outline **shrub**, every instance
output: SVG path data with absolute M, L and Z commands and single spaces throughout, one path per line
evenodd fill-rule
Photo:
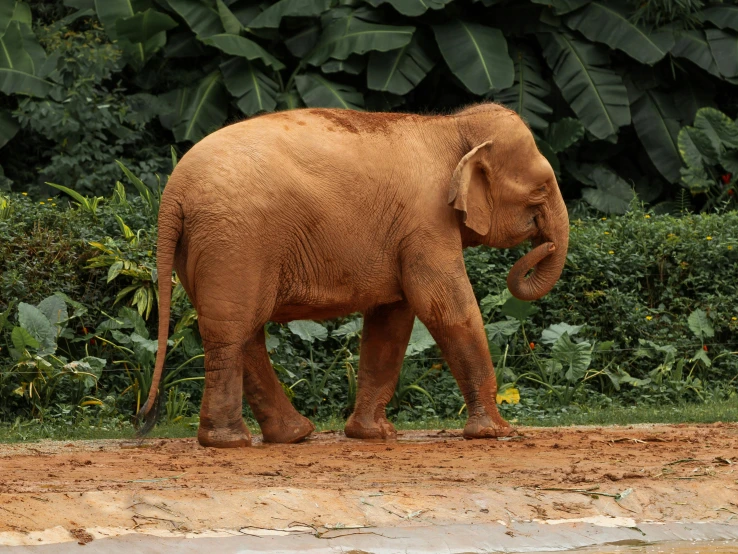
M 526 248 L 500 251 L 482 247 L 465 252 L 467 270 L 482 310 L 501 389 L 518 386 L 522 404 L 548 407 L 613 401 L 642 403 L 719 398 L 734 396 L 737 376 L 738 299 L 735 294 L 735 276 L 738 272 L 738 213 L 663 216 L 636 209 L 623 216 L 572 220 L 569 256 L 560 281 L 549 295 L 532 304 L 511 300 L 505 284 L 507 272 Z M 12 194 L 5 200 L 0 222 L 0 365 L 4 398 L 2 419 L 54 409 L 60 403 L 71 414 L 85 412 L 133 414 L 148 389 L 156 344 L 156 310 L 146 319 L 148 306 L 135 291 L 152 288 L 156 231 L 150 206 L 142 196 L 127 197 L 119 184 L 112 198 L 101 201 L 96 211 L 73 208 L 65 201 L 31 201 L 27 196 Z M 277 372 L 294 404 L 307 415 L 321 419 L 348 414 L 355 392 L 361 319 L 353 316 L 326 323 L 296 322 L 286 325 L 269 324 L 267 345 Z M 6 356 L 14 346 L 12 332 L 19 325 L 19 301 L 32 306 L 57 293 L 84 306 L 68 322 L 57 343 L 66 360 L 49 374 L 67 379 L 65 367 L 72 362 L 105 360 L 94 390 L 63 387 L 47 391 L 61 396 L 33 404 L 7 400 L 22 384 L 17 357 Z M 463 409 L 463 398 L 424 327 L 415 328 L 401 380 L 390 409 L 393 418 L 454 417 Z M 176 286 L 168 364 L 172 370 L 166 387 L 167 411 L 173 419 L 195 409 L 201 397 L 202 351 L 194 311 Z M 26 346 L 31 360 L 38 350 L 31 339 Z M 67 406 L 71 398 L 87 405 Z

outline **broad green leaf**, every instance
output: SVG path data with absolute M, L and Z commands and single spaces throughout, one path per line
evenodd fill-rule
M 164 32 L 177 26 L 177 22 L 169 16 L 152 8 L 129 17 L 120 18 L 115 21 L 116 34 L 119 39 L 125 39 L 133 43 L 143 43 L 148 41 L 158 34 Z
M 556 340 L 552 349 L 552 358 L 561 364 L 566 371 L 565 378 L 571 383 L 575 383 L 579 381 L 584 377 L 591 362 L 591 345 L 587 342 L 575 343 L 571 341 L 568 333 L 565 333 Z
M 196 142 L 211 132 L 215 131 L 222 126 L 227 116 L 227 110 L 228 104 L 226 91 L 219 71 L 214 71 L 199 82 L 187 99 L 180 121 L 173 128 L 174 136 L 177 141 L 187 141 Z
M 511 56 L 514 62 L 514 81 L 512 87 L 505 89 L 494 95 L 495 100 L 516 111 L 534 130 L 541 131 L 545 130 L 549 124 L 547 117 L 554 111 L 544 100 L 551 92 L 550 84 L 542 75 L 542 68 L 536 55 L 529 49 L 514 48 L 511 52 Z
M 321 341 L 328 339 L 328 330 L 322 325 L 316 322 L 308 320 L 296 320 L 288 323 L 289 330 L 300 338 L 308 342 L 312 343 L 316 340 Z
M 304 58 L 314 49 L 320 37 L 321 27 L 317 25 L 311 25 L 298 32 L 283 42 L 292 55 L 298 58 Z
M 432 336 L 424 324 L 419 319 L 415 318 L 415 319 L 410 339 L 404 356 L 410 356 L 424 352 L 436 344 Z
M 321 71 L 326 74 L 337 73 L 347 73 L 353 75 L 359 75 L 367 68 L 367 62 L 364 56 L 352 56 L 344 60 L 329 60 L 321 66 Z
M 245 58 L 251 61 L 258 59 L 262 61 L 269 66 L 276 70 L 284 69 L 284 65 L 265 50 L 258 44 L 246 38 L 237 35 L 223 34 L 217 34 L 201 40 L 206 44 L 215 47 L 227 54 L 240 57 Z
M 26 25 L 30 27 L 32 24 L 32 14 L 30 6 L 22 0 L 16 0 L 12 16 L 12 20 Z M 13 0 L 3 0 L 6 2 L 10 2 Z
M 25 25 L 13 20 L 9 25 L 5 33 L 0 39 L 0 91 L 6 94 L 21 94 L 39 97 L 46 97 L 54 84 L 40 77 L 40 67 L 36 67 L 44 60 L 38 58 L 42 53 L 45 59 L 43 51 L 34 39 L 30 42 L 29 34 L 34 34 Z M 31 52 L 28 51 L 28 46 L 32 46 Z
M 388 3 L 394 7 L 397 11 L 403 15 L 411 17 L 416 17 L 425 13 L 428 9 L 437 10 L 441 9 L 453 0 L 367 0 L 368 3 L 376 8 L 383 4 Z
M 738 127 L 727 115 L 716 109 L 709 107 L 704 107 L 697 111 L 694 123 L 694 127 L 699 130 L 707 136 L 711 143 L 714 151 L 718 154 L 727 148 L 738 148 Z
M 707 173 L 703 166 L 689 166 L 680 168 L 681 180 L 692 193 L 695 194 L 707 192 L 713 185 L 714 181 Z
M 21 327 L 13 327 L 11 334 L 11 341 L 15 349 L 20 353 L 24 351 L 28 347 L 34 349 L 38 349 L 40 345 L 38 340 L 31 335 L 28 331 Z
M 707 21 L 721 29 L 729 28 L 738 31 L 738 6 L 732 5 L 722 5 L 708 8 L 698 13 L 702 21 Z
M 700 348 L 696 350 L 694 356 L 690 360 L 690 362 L 698 361 L 702 361 L 706 367 L 711 367 L 712 363 L 707 353 L 704 349 Z
M 738 36 L 732 33 L 716 29 L 707 29 L 705 33 L 713 56 L 719 71 L 722 76 L 728 78 L 738 77 Z
M 546 5 L 551 7 L 556 15 L 563 15 L 578 9 L 592 1 L 590 0 L 532 0 L 533 3 Z
M 372 51 L 385 52 L 403 47 L 409 43 L 416 27 L 382 25 L 369 22 L 355 14 L 337 19 L 328 24 L 315 47 L 305 61 L 316 66 L 320 66 L 330 58 L 343 60 L 354 54 L 362 54 Z
M 316 73 L 309 73 L 295 77 L 295 82 L 300 95 L 302 99 L 308 107 L 327 107 L 362 110 L 364 104 L 363 95 L 352 87 L 331 81 Z
M 702 131 L 694 127 L 686 126 L 679 131 L 678 138 L 678 146 L 681 157 L 690 168 L 701 169 L 703 163 L 710 165 L 717 163 L 718 153 L 715 149 L 710 138 Z
M 512 317 L 522 322 L 523 321 L 538 311 L 538 308 L 530 302 L 520 300 L 514 297 L 510 297 L 501 307 L 501 311 L 504 315 Z
M 44 78 L 56 68 L 57 62 L 61 54 L 58 52 L 51 57 L 47 58 L 46 52 L 40 44 L 32 28 L 29 24 L 23 24 L 13 21 L 7 32 L 13 34 L 17 31 L 20 35 L 22 43 L 22 47 L 30 56 L 32 63 L 32 71 L 35 76 Z
M 498 294 L 489 294 L 480 301 L 480 309 L 485 316 L 489 315 L 494 308 L 501 306 L 509 299 L 513 296 L 506 287 Z
M 332 334 L 335 337 L 345 337 L 358 335 L 361 331 L 363 327 L 363 318 L 359 317 L 344 324 L 334 331 Z
M 251 61 L 241 58 L 232 58 L 220 65 L 226 87 L 232 95 L 238 99 L 237 104 L 243 113 L 249 116 L 261 112 L 272 112 L 276 107 L 279 88 L 278 84 L 266 75 Z
M 88 356 L 79 360 L 79 364 L 85 364 L 87 368 L 87 373 L 90 375 L 86 375 L 84 380 L 85 386 L 89 389 L 95 386 L 102 375 L 102 373 L 107 364 L 106 360 L 92 356 Z
M 223 26 L 226 33 L 238 35 L 243 30 L 243 26 L 238 19 L 229 8 L 223 0 L 216 0 L 216 7 Z
M 6 145 L 17 133 L 19 129 L 19 125 L 8 110 L 0 110 L 0 148 Z
M 273 335 L 269 335 L 267 332 L 265 339 L 265 345 L 268 352 L 271 353 L 275 351 L 279 347 L 280 343 L 279 338 Z
M 367 85 L 369 89 L 388 92 L 399 95 L 405 95 L 417 86 L 425 77 L 435 64 L 434 60 L 425 51 L 420 44 L 417 35 L 407 45 L 399 49 L 386 52 L 372 52 L 370 56 L 367 71 Z
M 5 0 L 0 3 L 0 37 L 4 34 L 13 17 L 15 7 L 15 3 L 10 0 Z
M 249 23 L 248 27 L 253 29 L 264 28 L 278 28 L 283 17 L 287 16 L 298 17 L 316 17 L 327 11 L 331 6 L 331 0 L 280 0 L 269 7 L 260 14 Z
M 714 329 L 709 320 L 706 313 L 700 309 L 696 309 L 688 316 L 688 324 L 690 329 L 698 339 L 702 340 L 708 338 L 715 337 Z
M 576 143 L 584 137 L 585 131 L 583 126 L 579 120 L 572 118 L 564 118 L 556 122 L 551 123 L 546 134 L 546 141 L 555 153 L 561 153 Z
M 56 350 L 56 330 L 54 326 L 44 314 L 35 306 L 25 303 L 18 304 L 18 320 L 21 327 L 37 340 L 40 345 L 39 355 L 44 355 L 52 353 Z
M 676 38 L 675 43 L 671 50 L 673 56 L 684 58 L 689 60 L 699 67 L 716 76 L 721 76 L 714 58 L 704 31 L 691 29 L 693 30 L 683 30 L 676 33 Z
M 135 332 L 130 335 L 131 341 L 133 345 L 137 346 L 149 353 L 153 354 L 157 352 L 158 348 L 158 341 L 149 339 L 141 336 Z
M 489 340 L 503 346 L 508 338 L 516 333 L 520 328 L 521 324 L 520 320 L 513 318 L 509 318 L 509 319 L 496 322 L 485 325 L 485 329 Z
M 53 295 L 46 298 L 39 303 L 37 307 L 51 323 L 57 327 L 58 329 L 56 333 L 57 336 L 62 331 L 69 316 L 68 315 L 66 304 L 63 298 L 57 295 Z
M 166 0 L 169 6 L 179 15 L 184 19 L 192 31 L 201 39 L 207 38 L 217 34 L 221 34 L 225 31 L 219 14 L 213 4 L 209 4 L 204 3 L 200 0 Z
M 152 53 L 162 47 L 166 40 L 165 35 L 155 35 L 145 43 L 132 43 L 127 39 L 118 37 L 117 30 L 117 20 L 131 18 L 136 14 L 138 7 L 143 7 L 142 2 L 134 0 L 95 0 L 95 11 L 110 39 L 118 42 L 118 46 L 122 49 L 126 57 L 134 67 L 140 68 Z
M 606 213 L 623 214 L 628 211 L 630 203 L 634 197 L 634 192 L 630 185 L 609 169 L 602 167 L 596 167 L 590 175 L 590 178 L 597 184 L 596 188 L 587 188 L 583 189 L 582 194 L 583 198 L 590 204 L 597 209 Z
M 443 58 L 453 73 L 472 93 L 480 95 L 509 88 L 513 85 L 515 75 L 513 62 L 508 53 L 507 43 L 502 32 L 498 29 L 457 19 L 449 23 L 432 27 Z
M 731 149 L 720 153 L 719 158 L 720 165 L 728 172 L 734 175 L 738 175 L 738 150 Z
M 585 325 L 570 325 L 563 322 L 561 323 L 551 325 L 542 332 L 540 341 L 545 344 L 553 344 L 557 342 L 562 335 L 567 334 L 571 337 L 576 336 Z
M 615 136 L 621 126 L 628 125 L 631 120 L 626 89 L 620 76 L 608 67 L 609 63 L 608 53 L 600 47 L 580 40 L 567 33 L 548 33 L 539 35 L 545 57 L 553 73 L 553 77 L 562 94 L 587 130 L 597 138 L 606 139 Z
M 148 339 L 149 337 L 149 332 L 146 326 L 146 324 L 139 312 L 129 307 L 122 307 L 119 311 L 118 318 L 123 321 L 128 325 L 128 328 L 133 328 L 136 334 L 137 334 L 141 337 Z
M 629 19 L 629 14 L 625 10 L 622 2 L 602 0 L 589 3 L 585 8 L 569 15 L 565 19 L 566 25 L 580 32 L 591 41 L 603 43 L 614 49 L 620 49 L 638 62 L 651 65 L 664 58 L 674 44 L 674 36 L 672 31 L 650 31 L 635 24 Z
M 165 58 L 184 58 L 201 56 L 204 50 L 202 44 L 193 33 L 188 30 L 183 32 L 169 33 L 167 43 L 163 51 Z
M 185 111 L 194 94 L 194 87 L 185 87 L 167 92 L 157 97 L 165 107 L 159 115 L 159 120 L 163 127 L 170 130 L 181 121 Z
M 289 90 L 291 91 L 279 93 L 277 97 L 277 110 L 290 110 L 299 108 L 305 106 L 298 92 L 294 90 Z
M 666 179 L 672 183 L 678 182 L 681 165 L 678 143 L 678 137 L 680 126 L 679 120 L 681 115 L 675 106 L 671 95 L 654 90 L 647 90 L 636 99 L 631 105 L 633 124 L 640 140 L 653 164 Z

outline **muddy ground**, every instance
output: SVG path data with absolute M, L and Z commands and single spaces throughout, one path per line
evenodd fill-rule
M 57 540 L 88 540 L 135 531 L 166 534 L 221 533 L 265 533 L 299 524 L 317 529 L 431 525 L 572 519 L 607 516 L 644 521 L 717 521 L 738 524 L 738 424 L 646 425 L 624 427 L 520 428 L 522 436 L 511 440 L 464 441 L 459 430 L 401 432 L 396 442 L 351 441 L 338 432 L 320 433 L 300 445 L 255 444 L 252 448 L 233 450 L 204 449 L 193 439 L 129 441 L 110 440 L 0 445 L 0 544 L 39 544 Z

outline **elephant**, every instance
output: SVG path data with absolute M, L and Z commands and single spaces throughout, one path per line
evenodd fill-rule
M 393 439 L 397 433 L 384 411 L 397 383 L 415 317 L 424 323 L 437 343 L 466 401 L 469 416 L 462 433 L 468 439 L 506 436 L 515 431 L 499 414 L 496 403 L 497 384 L 481 314 L 465 269 L 463 248 L 481 245 L 507 249 L 529 239 L 533 247 L 513 265 L 506 280 L 512 295 L 527 302 L 546 295 L 558 280 L 566 259 L 569 227 L 567 211 L 552 166 L 539 151 L 531 131 L 516 112 L 488 101 L 447 114 L 374 113 L 337 109 L 306 108 L 260 115 L 219 129 L 193 146 L 176 165 L 160 201 L 157 269 L 160 280 L 158 349 L 150 393 L 141 411 L 147 431 L 151 426 L 167 348 L 173 269 L 196 310 L 205 353 L 205 380 L 197 441 L 205 447 L 242 447 L 251 445 L 251 435 L 241 416 L 245 396 L 260 426 L 265 442 L 292 443 L 304 440 L 315 427 L 292 406 L 273 370 L 265 343 L 265 323 L 306 319 L 323 320 L 361 312 L 364 316 L 355 407 L 345 426 L 346 437 L 362 439 Z

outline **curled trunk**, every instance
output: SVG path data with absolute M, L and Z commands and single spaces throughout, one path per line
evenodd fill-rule
M 535 247 L 514 264 L 508 275 L 507 282 L 508 288 L 515 297 L 521 300 L 528 301 L 539 299 L 551 290 L 560 276 L 565 263 L 568 247 L 568 238 L 569 224 L 567 212 L 560 194 L 554 200 L 554 209 L 549 212 L 552 216 L 545 221 Z

